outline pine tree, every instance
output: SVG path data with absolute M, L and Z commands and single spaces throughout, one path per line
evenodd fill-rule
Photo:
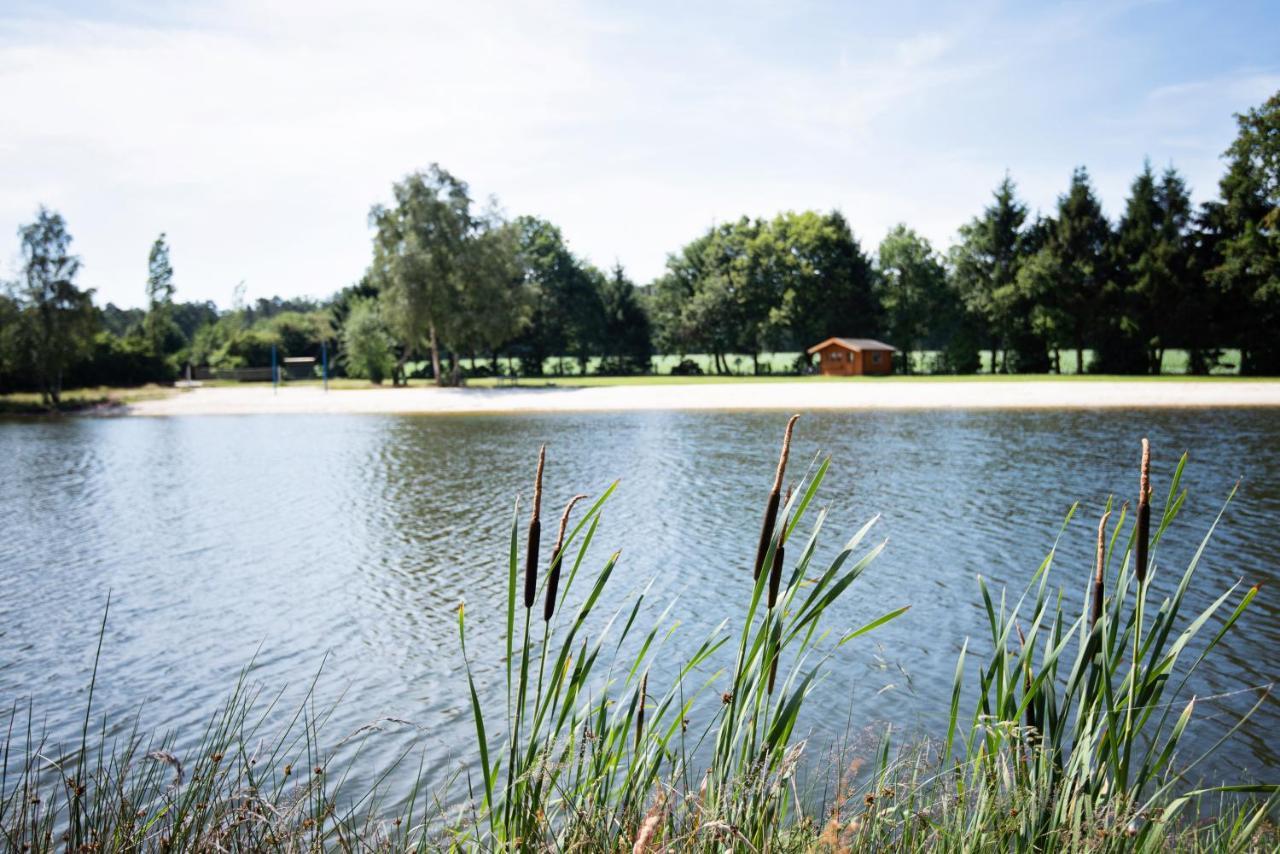
M 1059 199 L 1057 215 L 1047 247 L 1060 271 L 1061 278 L 1051 300 L 1060 310 L 1067 324 L 1066 339 L 1076 350 L 1076 373 L 1084 372 L 1084 349 L 1092 340 L 1105 333 L 1103 317 L 1105 291 L 1113 276 L 1113 233 L 1093 190 L 1086 168 L 1079 167 L 1073 172 L 1069 191 Z
M 627 374 L 644 373 L 649 370 L 652 356 L 652 341 L 648 315 L 638 300 L 635 285 L 627 277 L 621 265 L 617 264 L 610 275 L 601 283 L 600 294 L 604 317 L 601 371 L 605 373 Z
M 1026 320 L 1015 312 L 1011 296 L 1015 289 L 1019 269 L 1028 255 L 1024 245 L 1024 228 L 1028 213 L 1026 206 L 1016 198 L 1016 185 L 1007 174 L 994 192 L 994 201 L 983 214 L 960 228 L 960 241 L 951 255 L 955 286 L 965 306 L 977 320 L 978 330 L 991 352 L 991 371 L 995 372 L 998 364 L 997 351 L 1008 348 L 1017 327 Z

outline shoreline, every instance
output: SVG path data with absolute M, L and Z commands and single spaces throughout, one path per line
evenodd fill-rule
M 571 387 L 451 388 L 420 387 L 323 390 L 315 386 L 283 387 L 277 392 L 262 386 L 213 387 L 178 391 L 170 396 L 127 403 L 120 415 L 160 417 L 191 415 L 315 414 L 412 414 L 423 415 L 641 411 L 824 410 L 869 411 L 921 410 L 1098 409 L 1280 407 L 1280 381 L 1167 381 L 1157 383 L 1125 380 L 1067 383 L 1051 381 L 1003 382 L 887 382 L 836 383 L 710 383 L 690 385 L 644 385 Z

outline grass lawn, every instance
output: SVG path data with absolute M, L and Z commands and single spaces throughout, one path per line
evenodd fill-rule
M 64 390 L 61 399 L 60 411 L 64 413 L 84 411 L 89 409 L 117 407 L 141 400 L 164 397 L 174 393 L 172 388 L 150 384 L 142 387 L 120 388 L 106 386 L 68 390 Z M 41 395 L 35 392 L 17 392 L 0 395 L 0 415 L 29 415 L 50 414 L 50 410 L 42 404 Z
M 1280 378 L 1223 376 L 1162 375 L 1158 376 L 1138 375 L 1009 374 L 945 375 L 896 375 L 885 377 L 842 377 L 776 375 L 723 375 L 675 376 L 668 375 L 614 376 L 576 375 L 520 379 L 517 385 L 521 387 L 592 387 L 619 386 L 776 383 L 985 383 L 1076 382 L 1080 383 L 1109 382 L 1154 383 L 1191 381 L 1196 382 L 1276 382 Z M 495 378 L 474 378 L 467 381 L 467 387 L 492 388 L 498 384 Z

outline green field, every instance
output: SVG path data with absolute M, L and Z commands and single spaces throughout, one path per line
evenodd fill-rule
M 799 352 L 763 353 L 759 358 L 760 369 L 763 375 L 781 375 L 796 379 L 794 369 Z M 707 375 L 714 374 L 712 355 L 706 354 L 688 354 L 684 356 L 668 354 L 652 357 L 656 376 L 666 376 L 683 358 L 692 361 Z M 559 380 L 570 377 L 582 377 L 577 360 L 565 357 L 556 357 L 545 360 L 543 366 L 544 378 Z M 1162 367 L 1165 375 L 1186 375 L 1188 359 L 1185 350 L 1166 350 Z M 753 359 L 747 354 L 730 354 L 726 358 L 733 376 L 753 376 Z M 928 374 L 939 355 L 938 351 L 916 351 L 913 357 L 913 374 Z M 1236 375 L 1240 359 L 1239 350 L 1224 350 L 1223 365 L 1214 371 L 1214 375 Z M 1075 374 L 1075 350 L 1062 350 L 1060 355 L 1063 375 Z M 982 366 L 980 374 L 990 377 L 990 351 L 984 351 L 981 355 Z M 600 359 L 588 359 L 586 377 L 597 377 Z M 476 367 L 484 367 L 490 364 L 487 360 L 475 360 Z M 1092 350 L 1085 350 L 1085 364 L 1093 358 Z M 473 360 L 463 359 L 464 367 L 471 368 Z M 504 370 L 510 370 L 506 359 L 500 361 Z

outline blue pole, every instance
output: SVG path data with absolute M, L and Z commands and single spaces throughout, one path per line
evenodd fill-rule
M 275 393 L 278 385 L 277 349 L 273 343 L 271 351 L 271 365 L 273 389 L 273 393 Z
M 324 391 L 327 392 L 328 384 L 328 375 L 327 342 L 322 342 L 322 364 L 323 386 Z

